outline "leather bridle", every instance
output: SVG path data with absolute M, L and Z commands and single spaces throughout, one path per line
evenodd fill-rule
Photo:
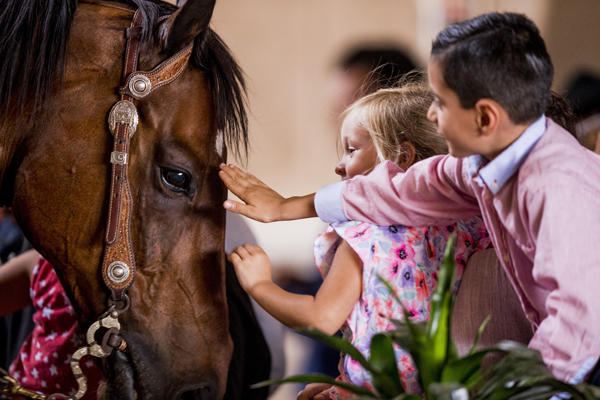
M 60 394 L 42 395 L 26 390 L 7 374 L 0 374 L 0 392 L 20 395 L 31 399 L 42 400 L 80 400 L 87 391 L 87 380 L 79 365 L 81 359 L 86 356 L 104 358 L 110 355 L 114 349 L 124 351 L 127 347 L 126 341 L 119 335 L 120 327 L 118 317 L 129 308 L 130 302 L 126 293 L 133 283 L 135 276 L 135 262 L 131 237 L 132 197 L 127 175 L 130 143 L 138 125 L 138 114 L 133 100 L 141 100 L 160 87 L 168 84 L 180 76 L 188 64 L 194 44 L 190 44 L 176 54 L 164 61 L 151 71 L 146 72 L 137 70 L 140 48 L 142 14 L 138 8 L 135 13 L 130 27 L 125 30 L 127 40 L 119 101 L 111 109 L 108 120 L 110 130 L 114 138 L 110 161 L 112 165 L 108 217 L 101 268 L 103 279 L 111 294 L 108 303 L 108 310 L 100 316 L 98 320 L 91 325 L 86 334 L 86 345 L 78 349 L 73 355 L 70 362 L 72 371 L 79 385 L 77 393 L 71 396 Z

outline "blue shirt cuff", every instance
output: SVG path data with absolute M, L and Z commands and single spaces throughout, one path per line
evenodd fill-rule
M 584 362 L 580 368 L 573 376 L 568 383 L 574 385 L 582 383 L 585 379 L 585 378 L 595 366 L 598 360 L 594 358 L 588 358 Z
M 342 190 L 344 181 L 339 182 L 323 187 L 317 191 L 314 200 L 315 209 L 320 219 L 325 222 L 343 222 L 348 221 L 343 211 L 342 204 Z

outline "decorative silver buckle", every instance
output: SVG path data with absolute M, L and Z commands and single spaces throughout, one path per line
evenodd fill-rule
M 125 100 L 121 100 L 114 104 L 109 114 L 108 122 L 110 130 L 114 137 L 117 124 L 125 124 L 129 126 L 129 138 L 131 138 L 135 132 L 138 124 L 138 114 L 135 105 L 131 101 Z
M 111 158 L 110 163 L 115 164 L 122 165 L 127 164 L 127 153 L 115 151 L 114 151 L 112 152 L 111 153 Z

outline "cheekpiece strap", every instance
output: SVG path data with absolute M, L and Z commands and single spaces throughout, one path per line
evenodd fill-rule
M 138 116 L 136 108 L 132 101 L 132 96 L 122 93 L 119 100 L 113 107 L 109 116 L 109 127 L 114 137 L 113 148 L 111 156 L 112 171 L 108 217 L 102 266 L 102 273 L 104 281 L 112 293 L 112 299 L 116 301 L 123 301 L 126 290 L 132 285 L 135 273 L 135 263 L 130 230 L 132 211 L 132 197 L 127 176 L 130 140 L 134 133 L 137 126 Z M 123 84 L 131 74 L 136 71 L 139 55 L 140 37 L 138 33 L 142 23 L 142 15 L 139 9 L 135 12 L 131 26 L 125 32 L 127 40 L 122 80 Z

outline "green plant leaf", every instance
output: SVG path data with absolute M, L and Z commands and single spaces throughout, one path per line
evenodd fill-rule
M 373 336 L 370 347 L 370 356 L 369 361 L 373 369 L 372 375 L 373 381 L 373 385 L 380 394 L 389 398 L 395 397 L 405 392 L 400 381 L 399 373 L 393 346 L 391 338 L 384 334 L 379 333 Z
M 445 400 L 464 399 L 468 400 L 469 397 L 467 389 L 462 385 L 456 382 L 447 382 L 441 383 L 435 382 L 437 383 L 432 383 L 428 389 L 428 400 Z
M 384 285 L 388 290 L 393 299 L 404 309 L 404 306 L 394 289 L 390 284 L 384 277 L 379 274 L 375 275 L 379 281 L 384 284 Z
M 359 350 L 356 349 L 351 343 L 344 339 L 334 336 L 330 336 L 316 329 L 310 328 L 302 328 L 297 331 L 308 336 L 321 341 L 337 350 L 341 351 L 348 355 L 361 364 L 364 368 L 370 372 L 373 372 L 373 369 L 369 363 Z
M 365 388 L 338 381 L 330 376 L 323 374 L 307 374 L 301 375 L 293 376 L 278 380 L 272 380 L 260 382 L 249 386 L 254 389 L 275 384 L 290 383 L 324 383 L 339 387 L 351 392 L 371 399 L 373 398 L 377 398 L 377 395 Z
M 430 318 L 428 322 L 426 333 L 430 336 L 440 323 L 440 308 L 443 308 L 444 299 L 447 295 L 452 296 L 452 284 L 456 266 L 454 260 L 454 246 L 456 239 L 456 233 L 452 233 L 449 238 L 446 246 L 444 258 L 438 276 L 438 284 L 432 296 Z
M 427 374 L 423 376 L 422 382 L 427 396 L 427 392 L 429 385 L 435 382 L 440 382 L 443 368 L 446 363 L 451 360 L 456 358 L 456 353 L 455 349 L 451 343 L 450 332 L 450 327 L 454 297 L 452 290 L 455 272 L 454 251 L 454 245 L 456 238 L 456 232 L 449 237 L 446 247 L 443 263 L 438 275 L 438 285 L 432 296 L 430 318 L 427 324 L 425 333 L 430 340 L 431 348 L 429 357 L 426 362 L 428 370 Z
M 489 322 L 492 316 L 488 316 L 483 322 L 480 326 L 477 334 L 475 338 L 474 343 L 470 350 L 468 354 L 470 355 L 475 353 L 477 351 L 477 347 L 478 347 L 485 328 L 486 326 Z
M 583 383 L 581 384 L 575 385 L 575 388 L 581 392 L 585 397 L 586 400 L 596 400 L 600 399 L 600 388 L 595 386 L 592 386 L 588 384 Z
M 425 334 L 425 329 L 427 322 L 414 322 L 410 320 L 410 315 L 398 297 L 397 297 L 393 288 L 384 278 L 378 275 L 378 279 L 385 285 L 401 307 L 403 311 L 404 317 L 403 321 L 392 319 L 391 322 L 397 327 L 396 331 L 389 331 L 387 332 L 400 347 L 411 354 L 416 368 L 423 373 L 418 374 L 419 384 L 424 387 L 424 382 L 428 383 L 433 380 L 429 373 L 432 370 L 430 364 L 433 359 L 432 354 L 432 347 L 430 338 Z
M 484 350 L 447 364 L 444 366 L 441 377 L 441 382 L 458 382 L 466 386 L 466 384 L 469 380 L 471 376 L 479 371 L 483 360 L 486 354 L 494 350 Z

